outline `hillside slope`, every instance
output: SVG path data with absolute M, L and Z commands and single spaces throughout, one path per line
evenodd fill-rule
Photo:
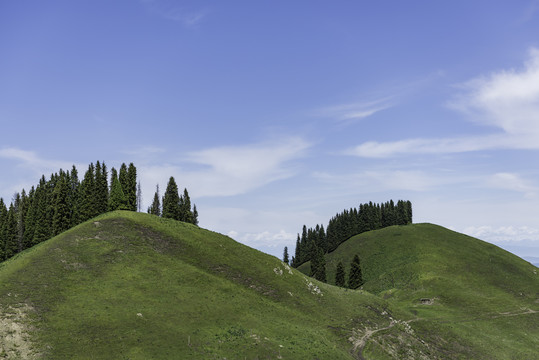
M 411 312 L 417 318 L 412 323 L 417 334 L 430 343 L 438 341 L 446 343 L 448 339 L 460 339 L 453 346 L 471 354 L 473 358 L 539 358 L 539 277 L 537 268 L 516 256 L 492 244 L 430 224 L 416 224 L 404 226 L 394 226 L 356 236 L 343 243 L 336 251 L 326 255 L 328 280 L 334 283 L 336 265 L 342 261 L 347 271 L 354 254 L 360 254 L 364 283 L 363 289 L 387 299 L 395 306 Z M 308 274 L 311 266 L 308 262 L 298 269 Z
M 100 216 L 21 253 L 0 265 L 0 357 L 15 358 L 76 359 L 198 359 L 267 359 L 360 359 L 367 334 L 365 329 L 380 329 L 387 327 L 390 332 L 405 339 L 397 349 L 384 349 L 386 356 L 406 345 L 414 345 L 413 356 L 427 356 L 435 353 L 416 338 L 407 334 L 402 326 L 410 314 L 390 307 L 385 300 L 362 291 L 350 291 L 319 283 L 288 267 L 275 258 L 240 244 L 225 236 L 184 223 L 145 214 L 118 211 Z

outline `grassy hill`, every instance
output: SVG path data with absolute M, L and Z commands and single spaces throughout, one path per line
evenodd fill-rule
M 405 226 L 394 226 L 356 236 L 343 243 L 338 249 L 326 256 L 328 282 L 334 283 L 336 266 L 341 260 L 347 270 L 354 255 L 359 253 L 365 283 L 362 289 L 385 298 L 393 305 L 414 314 L 413 327 L 423 340 L 430 342 L 451 339 L 460 339 L 454 346 L 469 350 L 473 358 L 539 358 L 539 269 L 516 256 L 492 244 L 431 224 L 416 224 Z M 310 264 L 306 263 L 298 269 L 305 273 L 310 273 Z
M 537 322 L 537 278 L 534 267 L 496 249 L 489 256 L 494 265 L 512 273 L 501 285 L 484 285 L 479 280 L 493 272 L 474 263 L 470 268 L 452 268 L 454 291 L 444 284 L 446 272 L 440 273 L 435 257 L 429 262 L 421 260 L 432 250 L 440 258 L 454 255 L 447 246 L 415 246 L 416 252 L 406 250 L 414 240 L 393 248 L 412 233 L 430 243 L 430 237 L 448 230 L 429 226 L 396 227 L 366 234 L 345 243 L 329 256 L 336 256 L 347 246 L 377 254 L 379 267 L 364 271 L 367 291 L 351 291 L 320 283 L 285 265 L 277 259 L 240 244 L 225 236 L 188 224 L 144 214 L 120 211 L 103 215 L 23 252 L 0 265 L 0 358 L 96 359 L 362 359 L 533 358 L 535 348 L 539 348 Z M 470 277 L 489 292 L 484 306 L 474 299 L 473 286 L 466 285 Z M 423 297 L 434 298 L 433 306 L 423 306 L 417 302 Z M 365 246 L 370 236 L 387 245 Z M 485 255 L 473 253 L 466 255 L 483 262 Z M 485 336 L 473 332 L 493 328 Z M 504 280 L 502 275 L 496 275 L 492 281 Z M 469 299 L 472 309 L 460 301 Z M 367 267 L 368 257 L 360 252 Z M 458 289 L 469 291 L 461 297 Z

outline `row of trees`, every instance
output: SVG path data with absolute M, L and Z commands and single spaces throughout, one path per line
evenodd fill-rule
M 74 165 L 70 171 L 60 171 L 51 175 L 48 181 L 43 174 L 37 186 L 33 186 L 28 193 L 24 190 L 15 194 L 9 206 L 0 197 L 0 261 L 7 259 L 17 253 L 52 237 L 70 228 L 105 212 L 116 210 L 141 211 L 141 187 L 137 180 L 137 170 L 132 162 L 127 166 L 124 162 L 118 170 L 111 168 L 110 179 L 105 162 L 98 162 L 90 164 L 84 175 L 83 179 L 79 182 L 78 171 Z M 182 197 L 178 196 L 178 189 L 172 176 L 163 201 L 162 215 L 160 204 L 156 205 L 155 215 L 198 224 L 198 216 L 196 206 L 191 212 L 191 203 L 186 188 Z
M 291 260 L 291 266 L 297 267 L 308 261 L 315 262 L 315 264 L 323 262 L 324 255 L 334 250 L 342 243 L 351 237 L 364 232 L 374 230 L 393 225 L 404 225 L 412 223 L 412 205 L 410 201 L 399 200 L 396 204 L 391 200 L 385 203 L 379 204 L 368 203 L 362 204 L 357 208 L 351 208 L 335 215 L 329 222 L 326 230 L 323 225 L 317 225 L 313 228 L 308 229 L 304 224 L 302 233 L 297 235 L 295 253 Z M 288 249 L 286 251 L 288 257 Z
M 182 197 L 179 194 L 178 187 L 174 178 L 175 177 L 170 177 L 166 190 L 161 203 L 161 199 L 159 193 L 159 185 L 157 185 L 152 204 L 147 211 L 148 213 L 165 218 L 169 218 L 198 225 L 198 212 L 195 204 L 191 210 L 191 201 L 187 189 L 184 189 Z

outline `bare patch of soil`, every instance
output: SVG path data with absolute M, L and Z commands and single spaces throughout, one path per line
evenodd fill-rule
M 30 329 L 25 320 L 28 314 L 34 310 L 26 304 L 22 304 L 21 306 L 15 307 L 10 306 L 6 308 L 0 308 L 0 358 L 17 359 L 37 359 L 40 355 L 33 347 L 29 333 Z

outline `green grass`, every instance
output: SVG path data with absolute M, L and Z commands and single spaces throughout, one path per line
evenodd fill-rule
M 340 259 L 347 265 L 357 250 L 364 261 L 365 290 L 349 290 L 318 282 L 293 269 L 289 271 L 279 259 L 242 245 L 227 237 L 192 225 L 144 214 L 118 211 L 100 216 L 20 254 L 0 265 L 0 358 L 91 359 L 296 359 L 484 358 L 533 358 L 538 344 L 537 314 L 525 313 L 523 309 L 537 310 L 537 278 L 528 264 L 494 247 L 432 225 L 395 227 L 364 234 L 346 242 L 328 257 L 329 270 Z M 433 306 L 418 305 L 421 297 L 438 297 Z
M 468 352 L 471 358 L 537 358 L 539 346 L 539 313 L 532 313 L 539 310 L 539 283 L 538 268 L 514 255 L 489 243 L 430 224 L 417 224 L 405 226 L 394 226 L 356 236 L 343 243 L 338 249 L 326 256 L 328 280 L 334 283 L 336 265 L 342 261 L 347 271 L 354 255 L 359 253 L 365 283 L 363 289 L 386 299 L 395 306 L 413 314 L 418 319 L 411 323 L 421 337 L 435 343 L 437 338 L 454 339 L 464 348 L 458 351 Z M 310 269 L 308 262 L 299 268 L 307 274 Z M 420 299 L 432 299 L 432 305 L 423 305 Z

